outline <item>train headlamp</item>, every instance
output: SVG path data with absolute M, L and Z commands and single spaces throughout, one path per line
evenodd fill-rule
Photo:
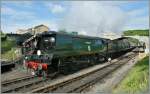
M 25 59 L 27 60 L 28 58 L 26 55 Z
M 40 56 L 41 55 L 41 51 L 39 50 L 37 50 L 37 55 Z
M 55 42 L 55 38 L 53 37 L 51 37 L 50 40 L 51 42 Z
M 111 58 L 108 58 L 109 63 L 111 60 Z

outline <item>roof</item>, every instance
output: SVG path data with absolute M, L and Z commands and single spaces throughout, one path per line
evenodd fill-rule
M 35 28 L 39 28 L 38 27 L 44 26 L 48 28 L 48 27 L 42 24 L 37 26 L 33 27 Z
M 70 36 L 76 38 L 82 38 L 95 39 L 100 39 L 111 40 L 109 39 L 103 38 L 90 36 L 84 35 L 73 35 L 59 32 L 54 31 L 50 31 L 48 32 L 44 32 L 38 35 L 43 35 L 52 34 L 56 34 L 61 35 Z
M 118 38 L 113 40 L 117 40 L 128 39 L 128 37 L 122 37 Z
M 23 45 L 27 42 L 28 42 L 33 39 L 37 36 L 45 35 L 49 35 L 53 34 L 62 35 L 68 36 L 76 38 L 80 38 L 93 39 L 102 39 L 106 41 L 111 40 L 109 39 L 97 37 L 88 36 L 82 35 L 76 35 L 66 34 L 54 31 L 50 31 L 48 32 L 39 33 L 31 37 L 24 42 Z

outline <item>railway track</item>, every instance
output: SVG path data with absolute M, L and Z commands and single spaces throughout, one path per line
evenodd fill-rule
M 16 92 L 14 93 L 19 92 L 21 93 L 26 92 L 33 89 L 38 88 L 40 86 L 45 85 L 46 82 L 52 80 L 49 78 L 54 78 L 52 77 L 56 76 L 57 73 L 52 73 L 54 74 L 49 75 L 49 77 L 44 79 L 41 77 L 41 78 L 33 76 L 28 76 L 16 79 L 9 80 L 4 82 L 2 82 L 2 89 L 1 87 L 2 93 L 5 93 Z
M 102 81 L 100 80 L 105 78 L 105 77 L 113 72 L 121 66 L 125 64 L 122 63 L 127 61 L 126 60 L 121 63 L 119 64 L 114 64 L 109 66 L 102 70 L 101 70 L 94 74 L 91 74 L 93 75 L 87 78 L 82 79 L 81 83 L 82 81 L 86 81 L 86 83 L 80 84 L 79 85 L 74 87 L 74 88 L 68 90 L 67 93 L 71 93 L 71 92 L 75 93 L 79 93 L 83 91 L 87 88 L 93 85 L 99 81 Z M 73 83 L 77 85 L 79 82 L 80 81 L 77 81 Z M 57 91 L 53 91 L 55 92 L 59 92 L 59 90 L 55 90 Z M 91 78 L 91 77 L 95 77 L 96 78 Z M 63 91 L 65 89 L 64 87 Z M 60 92 L 62 92 L 61 90 Z
M 15 79 L 8 80 L 4 81 L 1 83 L 3 87 L 4 86 L 11 85 L 11 84 L 18 83 L 22 81 L 29 80 L 27 79 L 32 79 L 34 77 L 32 76 L 26 76 L 24 77 L 23 77 Z
M 91 85 L 95 84 L 95 83 L 103 78 L 117 69 L 133 58 L 133 57 L 137 55 L 135 53 L 130 55 L 127 56 L 127 55 L 123 57 L 120 57 L 118 61 L 110 64 L 94 71 L 90 72 L 80 76 L 67 80 L 65 80 L 65 81 L 54 84 L 48 85 L 44 87 L 38 88 L 34 90 L 30 91 L 33 93 L 50 93 L 48 92 L 57 93 L 72 93 L 70 92 L 76 93 L 80 92 Z
M 102 78 L 116 68 L 122 65 L 117 62 L 116 63 L 112 63 L 107 66 L 104 67 L 98 70 L 96 70 L 86 74 L 80 76 L 72 79 L 70 79 L 61 83 L 56 84 L 48 86 L 48 87 L 44 87 L 47 84 L 50 83 L 51 79 L 49 78 L 52 78 L 58 74 L 58 73 L 51 74 L 47 79 L 44 79 L 32 76 L 28 76 L 16 79 L 9 80 L 1 83 L 2 85 L 2 89 L 1 87 L 2 93 L 8 93 L 13 92 L 18 93 L 16 92 L 20 93 L 24 93 L 29 91 L 34 92 L 38 92 L 42 93 L 47 92 L 78 92 L 82 91 L 82 89 L 86 88 L 91 85 L 95 83 L 97 81 Z M 99 75 L 101 76 L 96 78 L 98 79 L 93 79 L 93 81 L 89 80 L 89 81 L 85 79 L 92 79 L 89 77 L 97 77 L 95 76 Z M 81 85 L 82 80 L 84 81 L 82 82 L 86 82 L 88 83 L 84 84 Z M 120 57 L 119 60 L 124 60 L 122 59 L 126 57 Z M 131 58 L 133 57 L 130 57 L 134 55 L 131 55 L 127 56 Z M 117 66 L 115 67 L 111 68 L 113 67 L 111 66 Z M 45 88 L 39 88 L 42 87 L 43 87 Z M 124 62 L 126 61 L 121 61 Z M 102 73 L 103 71 L 103 75 Z M 102 72 L 99 72 L 100 71 Z M 101 74 L 98 74 L 99 73 Z M 94 76 L 91 76 L 92 75 Z

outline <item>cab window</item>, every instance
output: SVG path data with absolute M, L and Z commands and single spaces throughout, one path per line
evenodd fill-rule
M 42 49 L 48 50 L 54 47 L 56 39 L 54 39 L 56 38 L 52 36 L 50 37 L 43 37 L 42 40 L 42 45 L 40 45 L 44 48 Z

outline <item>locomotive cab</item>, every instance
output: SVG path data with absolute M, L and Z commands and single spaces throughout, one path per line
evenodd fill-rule
M 42 35 L 38 36 L 38 35 L 32 37 L 23 43 L 23 54 L 37 54 L 37 50 L 39 50 L 43 53 L 45 52 L 43 51 L 52 50 L 55 46 L 56 42 L 54 41 L 56 40 L 55 35 L 51 34 L 53 35 Z
M 50 50 L 54 48 L 56 43 L 55 41 L 56 41 L 55 35 L 44 35 L 46 36 L 41 36 L 39 40 L 40 44 L 39 45 L 40 50 L 45 51 Z

